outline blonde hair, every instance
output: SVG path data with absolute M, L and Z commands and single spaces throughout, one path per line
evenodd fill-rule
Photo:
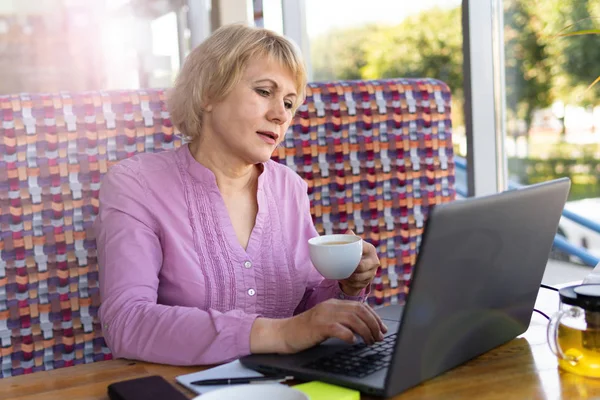
M 173 125 L 189 140 L 194 140 L 200 133 L 202 125 L 203 107 L 209 102 L 217 102 L 225 98 L 240 80 L 250 60 L 259 57 L 266 57 L 277 62 L 283 67 L 289 70 L 296 80 L 296 88 L 298 95 L 293 106 L 293 113 L 304 102 L 307 78 L 305 67 L 301 56 L 293 42 L 274 32 L 266 29 L 250 27 L 240 24 L 230 24 L 218 29 L 188 55 L 171 91 L 168 98 L 168 105 Z

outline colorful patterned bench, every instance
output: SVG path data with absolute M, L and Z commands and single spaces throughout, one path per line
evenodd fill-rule
M 98 209 L 98 193 L 102 177 L 114 163 L 140 152 L 155 152 L 180 146 L 181 141 L 172 128 L 161 89 L 121 92 L 0 95 L 0 377 L 15 375 L 108 359 L 111 355 L 103 340 L 97 316 L 99 300 L 96 248 L 91 226 Z M 382 264 L 369 300 L 373 306 L 404 301 L 424 222 L 430 205 L 454 200 L 454 164 L 451 136 L 450 93 L 446 84 L 435 80 L 398 79 L 392 80 L 309 84 L 307 101 L 299 111 L 282 147 L 274 155 L 274 159 L 291 167 L 308 182 L 315 224 L 321 233 L 340 232 L 349 227 L 378 246 Z

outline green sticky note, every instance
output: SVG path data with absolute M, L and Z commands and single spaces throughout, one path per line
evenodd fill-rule
M 314 381 L 293 386 L 294 388 L 307 394 L 310 400 L 360 400 L 360 392 L 358 391 L 333 385 L 317 381 Z

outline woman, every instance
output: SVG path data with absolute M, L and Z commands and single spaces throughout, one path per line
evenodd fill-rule
M 170 152 L 138 155 L 113 166 L 103 181 L 100 193 L 100 211 L 95 224 L 100 272 L 101 304 L 99 312 L 105 338 L 115 356 L 178 365 L 221 363 L 251 353 L 294 353 L 334 336 L 352 343 L 357 333 L 369 344 L 382 339 L 386 328 L 373 311 L 362 302 L 379 264 L 374 246 L 365 242 L 363 259 L 352 277 L 339 282 L 322 279 L 309 260 L 307 240 L 317 235 L 311 219 L 306 183 L 289 168 L 269 160 L 271 155 L 283 139 L 297 107 L 304 101 L 306 76 L 300 56 L 289 41 L 271 31 L 231 24 L 218 30 L 188 56 L 168 102 L 174 124 L 191 142 Z

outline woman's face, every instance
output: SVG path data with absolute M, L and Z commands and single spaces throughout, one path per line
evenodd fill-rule
M 203 115 L 202 145 L 220 153 L 224 157 L 231 157 L 249 165 L 268 161 L 276 147 L 283 139 L 293 117 L 292 111 L 297 95 L 294 78 L 290 71 L 267 58 L 259 58 L 249 62 L 239 82 L 223 100 L 213 104 L 208 104 Z

